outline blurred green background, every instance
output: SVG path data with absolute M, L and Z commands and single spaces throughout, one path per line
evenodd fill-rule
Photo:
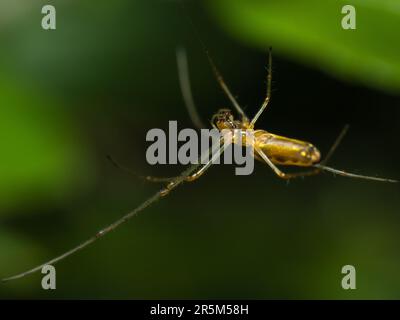
M 181 44 L 187 49 L 194 96 L 203 119 L 209 119 L 219 107 L 231 107 L 214 79 L 199 39 L 204 42 L 232 90 L 250 115 L 254 114 L 264 97 L 267 47 L 273 46 L 273 95 L 270 107 L 257 125 L 274 133 L 311 141 L 325 154 L 345 123 L 351 124 L 350 132 L 331 161 L 331 166 L 359 173 L 400 179 L 400 127 L 400 43 L 398 39 L 400 11 L 396 0 L 342 1 L 220 0 L 179 2 L 155 0 L 77 1 L 0 0 L 0 277 L 9 276 L 41 263 L 84 240 L 152 195 L 160 187 L 139 181 L 116 169 L 106 159 L 107 153 L 142 174 L 169 175 L 182 172 L 181 166 L 150 166 L 145 162 L 146 132 L 153 127 L 168 128 L 168 120 L 177 120 L 181 128 L 191 127 L 180 93 L 175 60 L 175 48 Z M 400 299 L 400 208 L 399 185 L 353 180 L 328 174 L 288 183 L 277 178 L 266 165 L 258 163 L 251 176 L 234 176 L 234 166 L 214 166 L 196 183 L 185 185 L 94 245 L 56 265 L 58 288 L 54 291 L 41 290 L 41 273 L 0 285 L 0 298 L 261 298 Z M 41 7 L 47 4 L 55 5 L 57 12 L 57 30 L 48 32 L 41 28 Z M 357 30 L 341 29 L 341 7 L 352 3 L 357 9 Z M 355 265 L 357 272 L 357 290 L 341 289 L 341 267 L 347 264 Z

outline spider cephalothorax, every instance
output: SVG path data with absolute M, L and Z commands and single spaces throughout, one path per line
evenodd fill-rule
M 212 121 L 213 127 L 214 126 L 220 130 L 220 131 L 226 129 L 243 129 L 241 121 L 235 119 L 230 109 L 220 109 L 213 117 L 211 123 Z

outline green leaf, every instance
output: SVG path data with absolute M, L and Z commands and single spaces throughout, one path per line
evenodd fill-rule
M 373 87 L 378 87 L 386 91 L 399 92 L 400 86 L 400 43 L 399 39 L 400 17 L 400 6 L 398 0 L 354 0 L 350 2 L 339 0 L 298 0 L 294 1 L 270 0 L 213 0 L 208 2 L 208 6 L 224 28 L 240 39 L 250 44 L 266 49 L 271 46 L 277 51 L 291 58 L 326 71 L 348 81 L 357 82 Z M 356 30 L 343 30 L 341 22 L 345 14 L 341 13 L 343 5 L 352 4 L 356 10 Z

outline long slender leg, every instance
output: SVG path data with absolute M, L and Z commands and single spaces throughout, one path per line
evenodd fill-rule
M 328 162 L 333 155 L 339 145 L 343 139 L 347 132 L 349 128 L 349 124 L 346 124 L 339 135 L 336 139 L 334 143 L 325 157 L 319 164 L 313 166 L 317 169 L 312 170 L 295 173 L 292 174 L 292 178 L 310 176 L 319 174 L 323 170 L 322 167 L 323 166 Z
M 209 168 L 213 163 L 216 157 L 219 157 L 224 151 L 226 147 L 225 144 L 224 146 L 220 148 L 216 154 L 212 155 L 211 159 L 209 159 L 207 163 L 202 166 L 200 164 L 197 170 L 184 178 L 184 181 L 189 182 L 196 180 L 202 176 Z M 169 193 L 171 189 L 175 188 L 175 180 L 172 180 L 166 187 L 164 191 L 165 194 Z
M 265 162 L 270 166 L 279 177 L 285 179 L 289 179 L 301 176 L 308 176 L 317 174 L 321 172 L 321 170 L 325 170 L 342 176 L 353 178 L 369 180 L 383 182 L 388 182 L 395 183 L 399 182 L 398 180 L 383 178 L 370 176 L 360 175 L 336 169 L 319 164 L 313 165 L 316 169 L 311 171 L 298 173 L 285 173 L 280 170 L 267 156 L 259 147 L 255 147 L 256 152 L 260 155 Z M 335 143 L 334 146 L 336 148 L 338 144 Z
M 282 178 L 289 179 L 304 177 L 313 176 L 318 174 L 322 171 L 319 169 L 316 169 L 312 170 L 304 171 L 292 173 L 285 173 L 285 176 Z
M 317 173 L 313 171 L 298 173 L 285 173 L 280 170 L 268 157 L 260 148 L 256 147 L 255 146 L 255 150 L 262 158 L 273 170 L 279 178 L 286 179 L 286 180 L 294 178 L 301 176 L 304 176 L 313 175 Z
M 269 164 L 271 168 L 273 168 L 277 175 L 282 178 L 289 179 L 300 177 L 310 176 L 319 174 L 323 168 L 321 166 L 327 163 L 343 139 L 349 128 L 349 125 L 345 125 L 341 132 L 334 142 L 327 155 L 324 159 L 319 165 L 314 165 L 315 169 L 311 170 L 287 174 L 278 169 L 265 154 L 261 149 L 257 148 L 257 151 L 267 164 Z
M 343 129 L 333 145 L 332 146 L 324 160 L 319 163 L 314 165 L 317 169 L 316 168 L 318 174 L 319 173 L 323 170 L 336 174 L 347 177 L 354 178 L 369 180 L 384 182 L 398 183 L 398 180 L 384 178 L 368 176 L 351 173 L 341 170 L 336 169 L 329 167 L 326 166 L 326 164 L 331 157 L 338 146 L 347 132 L 349 128 L 349 127 L 348 123 Z
M 44 263 L 29 270 L 13 276 L 6 278 L 2 279 L 3 282 L 20 278 L 35 272 L 41 270 L 43 266 L 48 265 L 52 265 L 83 249 L 90 245 L 110 232 L 114 230 L 145 209 L 157 201 L 161 198 L 169 193 L 173 189 L 186 180 L 184 179 L 197 169 L 199 165 L 196 165 L 191 167 L 182 173 L 176 180 L 172 181 L 158 192 L 149 198 L 136 208 L 111 224 L 104 228 L 100 230 L 94 235 L 90 238 L 72 249 Z
M 398 183 L 400 181 L 392 179 L 384 178 L 369 176 L 362 175 L 351 173 L 341 170 L 336 169 L 322 165 L 317 164 L 315 167 L 321 170 L 325 170 L 345 177 L 361 179 L 377 181 L 384 182 Z
M 195 126 L 200 129 L 205 127 L 205 126 L 200 117 L 197 111 L 194 101 L 191 89 L 190 82 L 188 66 L 187 57 L 186 52 L 184 48 L 176 48 L 176 54 L 179 80 L 182 96 L 190 117 Z
M 194 173 L 185 177 L 185 181 L 191 182 L 199 178 L 212 164 L 224 151 L 227 147 L 227 145 L 223 145 L 223 146 L 219 148 L 215 154 L 212 155 L 213 147 L 209 150 L 207 159 L 210 159 L 203 165 L 204 154 L 201 158 L 201 163 L 198 170 Z M 179 176 L 171 177 L 165 177 L 143 176 L 139 175 L 127 168 L 121 165 L 117 162 L 108 154 L 107 158 L 113 165 L 119 169 L 129 173 L 133 175 L 138 178 L 146 180 L 150 182 L 170 182 L 174 181 L 179 178 Z M 218 143 L 221 144 L 222 140 Z M 211 159 L 210 157 L 211 154 Z
M 268 157 L 260 148 L 256 147 L 254 147 L 255 150 L 267 164 L 271 167 L 278 177 L 283 178 L 287 178 L 287 174 L 281 171 Z
M 345 172 L 346 171 L 336 169 L 329 167 L 326 166 L 326 164 L 330 159 L 338 146 L 347 132 L 349 128 L 349 127 L 348 123 L 342 130 L 340 134 L 332 146 L 327 155 L 319 164 L 315 164 L 314 167 L 317 168 L 314 172 L 319 173 L 323 170 L 336 174 L 347 177 L 354 178 L 370 180 L 385 182 L 391 182 L 393 183 L 398 182 L 397 180 L 384 178 L 374 177 Z
M 328 153 L 325 157 L 321 162 L 320 164 L 325 164 L 329 161 L 332 156 L 343 139 L 347 132 L 349 128 L 349 126 L 347 123 L 342 130 L 339 135 L 336 139 L 334 143 L 330 149 Z
M 245 113 L 242 109 L 237 101 L 230 91 L 223 78 L 212 59 L 206 48 L 205 50 L 206 54 L 215 76 L 218 82 L 222 89 L 229 99 L 237 111 L 241 116 L 242 117 L 242 121 L 247 122 L 248 122 L 248 118 Z
M 251 121 L 250 126 L 250 128 L 254 128 L 255 123 L 266 108 L 270 100 L 271 96 L 271 92 L 272 72 L 272 48 L 269 49 L 268 61 L 268 65 L 267 84 L 267 91 L 265 99 L 262 105 L 257 113 Z
M 106 227 L 100 230 L 90 238 L 77 246 L 54 258 L 44 263 L 29 270 L 13 276 L 2 279 L 3 282 L 17 279 L 41 270 L 44 265 L 52 265 L 85 248 L 115 229 L 163 197 L 169 194 L 174 189 L 184 182 L 187 181 L 193 181 L 197 179 L 209 168 L 216 157 L 223 153 L 227 146 L 225 143 L 219 150 L 219 152 L 212 156 L 209 162 L 204 165 L 198 164 L 192 166 L 186 170 L 180 175 L 166 185 L 158 192 L 144 202 L 135 209 Z M 202 160 L 204 155 L 201 156 Z
M 214 162 L 218 157 L 220 157 L 225 150 L 229 145 L 224 143 L 217 151 L 217 152 L 213 154 L 207 163 L 197 171 L 186 178 L 186 181 L 193 181 L 197 179 L 204 174 L 204 173 Z
M 177 178 L 178 177 L 161 177 L 147 176 L 143 176 L 138 174 L 126 167 L 120 164 L 114 159 L 109 155 L 107 155 L 107 159 L 117 168 L 134 176 L 137 178 L 138 178 L 151 182 L 169 182 Z

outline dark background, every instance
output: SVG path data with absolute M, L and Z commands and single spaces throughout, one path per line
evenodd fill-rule
M 312 55 L 296 57 L 296 46 L 290 51 L 266 37 L 264 46 L 245 41 L 222 28 L 209 2 L 188 2 L 184 9 L 178 1 L 66 1 L 32 2 L 1 0 L 0 29 L 0 148 L 0 277 L 9 276 L 41 263 L 84 240 L 152 195 L 159 187 L 135 179 L 113 167 L 105 157 L 110 154 L 135 171 L 148 175 L 174 175 L 184 170 L 181 166 L 150 166 L 145 162 L 146 132 L 152 128 L 168 128 L 168 120 L 177 120 L 181 128 L 192 127 L 180 95 L 174 49 L 183 44 L 188 54 L 193 93 L 201 115 L 206 121 L 221 107 L 231 107 L 214 79 L 199 38 L 203 41 L 231 89 L 250 116 L 255 113 L 263 100 L 265 91 L 267 48 L 273 46 L 273 92 L 271 104 L 257 126 L 274 133 L 312 142 L 325 154 L 345 123 L 351 129 L 330 163 L 333 167 L 363 174 L 399 178 L 399 90 L 396 86 L 374 85 L 374 64 L 370 68 L 371 80 L 344 76 L 320 65 Z M 288 183 L 277 178 L 267 165 L 258 162 L 251 176 L 234 176 L 234 166 L 214 166 L 197 182 L 184 185 L 116 231 L 92 246 L 57 265 L 57 291 L 41 290 L 39 273 L 0 286 L 0 298 L 280 298 L 303 299 L 400 298 L 399 254 L 400 232 L 400 210 L 399 185 L 335 177 L 329 173 Z M 57 12 L 57 31 L 45 31 L 40 28 L 41 6 L 49 3 L 55 5 Z M 341 288 L 341 267 L 347 264 L 355 265 L 357 272 L 357 290 L 346 291 Z

